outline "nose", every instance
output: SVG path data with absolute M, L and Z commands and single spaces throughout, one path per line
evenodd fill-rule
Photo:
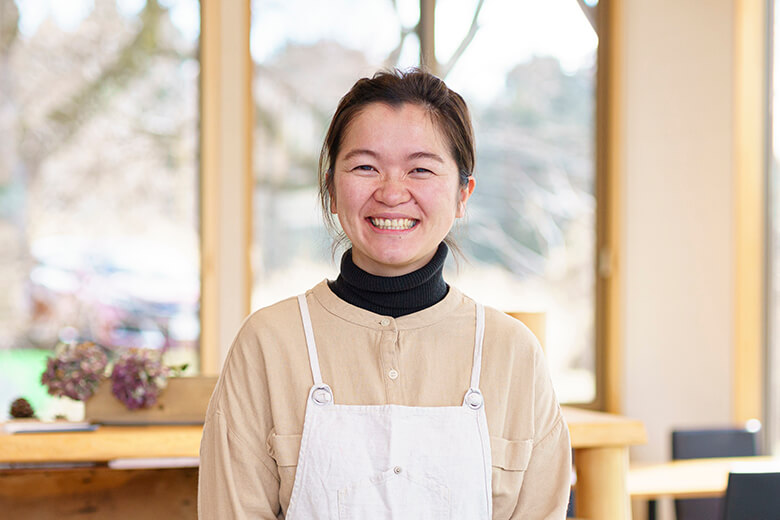
M 379 202 L 391 207 L 400 205 L 410 200 L 411 196 L 402 179 L 389 177 L 381 180 L 379 185 L 374 193 L 374 198 Z

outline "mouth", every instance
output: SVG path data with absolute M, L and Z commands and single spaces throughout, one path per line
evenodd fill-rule
M 420 221 L 416 219 L 402 218 L 395 218 L 391 219 L 383 218 L 369 217 L 368 219 L 373 226 L 381 230 L 408 230 L 414 228 Z

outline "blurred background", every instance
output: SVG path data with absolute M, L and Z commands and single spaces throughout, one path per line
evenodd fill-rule
M 0 416 L 15 397 L 28 396 L 43 417 L 64 411 L 78 416 L 78 407 L 48 399 L 37 380 L 46 358 L 58 342 L 91 340 L 109 349 L 137 345 L 162 351 L 168 363 L 189 363 L 191 374 L 200 370 L 200 60 L 201 6 L 195 0 L 0 0 L 2 19 L 0 53 L 0 235 Z M 595 87 L 598 38 L 589 17 L 591 5 L 575 1 L 439 0 L 435 13 L 435 53 L 439 74 L 467 100 L 473 113 L 478 151 L 477 186 L 466 221 L 454 232 L 466 258 L 448 263 L 446 279 L 470 295 L 505 311 L 543 311 L 547 322 L 545 344 L 559 393 L 564 402 L 592 402 L 596 397 L 595 300 Z M 272 303 L 337 275 L 340 251 L 334 255 L 317 206 L 317 159 L 326 127 L 340 97 L 358 79 L 382 68 L 420 66 L 420 2 L 383 0 L 330 2 L 254 0 L 251 4 L 252 107 L 254 120 L 252 173 L 251 309 Z

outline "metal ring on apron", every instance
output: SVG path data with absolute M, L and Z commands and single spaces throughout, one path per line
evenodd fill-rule
M 333 394 L 331 388 L 326 384 L 322 384 L 313 389 L 311 395 L 312 400 L 316 405 L 323 406 L 333 403 Z
M 467 393 L 465 397 L 465 402 L 470 408 L 474 410 L 478 410 L 482 407 L 484 403 L 484 399 L 480 390 L 471 388 Z

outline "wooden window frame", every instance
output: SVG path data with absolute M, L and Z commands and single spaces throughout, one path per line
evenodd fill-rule
M 597 243 L 596 274 L 596 400 L 586 407 L 614 413 L 622 413 L 623 382 L 622 311 L 624 306 L 623 273 L 624 244 L 622 240 L 622 200 L 622 186 L 625 140 L 622 124 L 624 120 L 623 53 L 624 44 L 621 26 L 623 0 L 601 0 L 595 8 L 599 39 L 596 96 L 596 239 Z
M 771 0 L 736 0 L 734 4 L 735 34 L 734 71 L 734 121 L 735 261 L 733 380 L 733 396 L 732 411 L 734 422 L 741 423 L 754 418 L 765 421 L 765 396 L 768 389 L 765 371 L 767 356 L 768 261 L 766 257 L 768 206 L 768 158 L 771 153 L 769 107 L 771 103 L 769 72 L 771 68 L 769 43 L 771 39 Z
M 201 187 L 200 191 L 201 267 L 201 326 L 200 355 L 201 373 L 213 375 L 219 372 L 234 335 L 249 311 L 252 282 L 250 261 L 252 174 L 251 166 L 253 122 L 252 97 L 252 63 L 249 49 L 250 13 L 250 0 L 221 1 L 217 0 L 201 0 Z

